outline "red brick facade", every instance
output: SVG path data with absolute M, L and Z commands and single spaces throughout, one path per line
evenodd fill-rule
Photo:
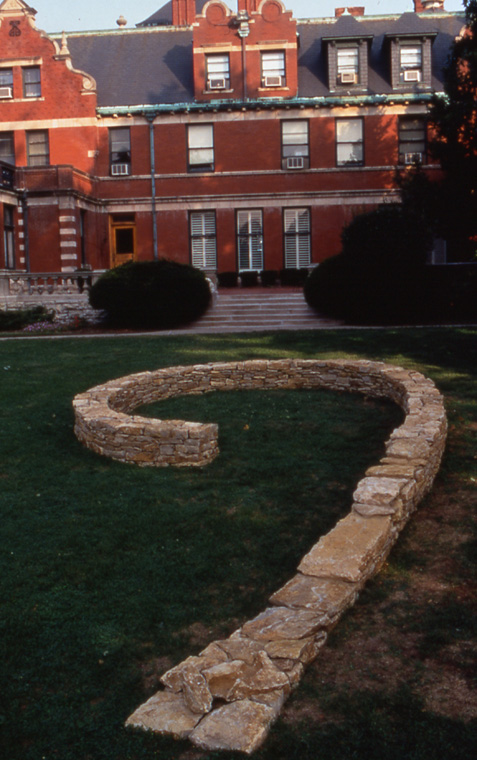
M 168 257 L 223 272 L 313 266 L 339 250 L 341 229 L 356 214 L 397 198 L 394 179 L 396 167 L 417 156 L 433 175 L 437 171 L 425 153 L 425 116 L 435 83 L 405 74 L 406 81 L 382 93 L 368 86 L 367 56 L 352 58 L 355 48 L 368 49 L 379 33 L 360 25 L 363 8 L 351 8 L 337 19 L 325 19 L 315 44 L 312 23 L 300 26 L 279 0 L 239 0 L 237 14 L 217 0 L 196 8 L 194 0 L 172 0 L 172 26 L 123 29 L 99 35 L 48 36 L 35 26 L 35 13 L 23 0 L 5 0 L 0 7 L 0 157 L 2 170 L 0 224 L 0 268 L 34 272 L 108 268 L 130 258 Z M 191 94 L 171 97 L 161 77 L 151 78 L 150 100 L 116 102 L 101 77 L 111 64 L 107 52 L 128 59 L 121 46 L 168 41 L 163 64 L 175 68 L 173 35 L 189 54 L 190 70 L 176 68 Z M 416 34 L 425 56 L 437 32 L 424 26 L 427 13 L 417 18 L 418 31 L 409 33 L 408 59 L 416 55 Z M 383 66 L 389 66 L 389 52 L 403 37 L 392 33 L 392 24 L 402 23 L 397 15 L 389 19 L 390 36 L 381 23 Z M 444 23 L 462 25 L 448 13 Z M 342 80 L 329 82 L 330 70 Z M 385 78 L 379 70 L 371 82 Z M 357 66 L 352 82 L 348 75 Z

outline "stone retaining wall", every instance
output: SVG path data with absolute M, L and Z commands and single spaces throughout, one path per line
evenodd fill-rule
M 379 570 L 406 521 L 431 486 L 444 450 L 447 426 L 443 400 L 433 383 L 421 374 L 377 362 L 336 360 L 287 360 L 259 360 L 169 368 L 125 377 L 92 389 L 74 398 L 77 437 L 90 449 L 122 461 L 155 466 L 194 466 L 207 464 L 218 454 L 217 425 L 178 421 L 161 421 L 130 415 L 135 407 L 172 396 L 238 389 L 327 388 L 389 398 L 401 406 L 405 414 L 404 422 L 388 438 L 384 457 L 366 473 L 354 492 L 351 511 L 303 557 L 296 575 L 270 598 L 270 606 L 226 639 L 213 642 L 197 656 L 189 657 L 160 678 L 166 688 L 153 696 L 130 717 L 126 724 L 184 738 L 205 749 L 227 749 L 251 753 L 262 743 L 292 688 L 298 683 L 305 666 L 315 658 L 341 615 L 354 602 L 367 579 Z

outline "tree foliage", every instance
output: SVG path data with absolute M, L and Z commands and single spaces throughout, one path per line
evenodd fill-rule
M 436 207 L 436 217 L 439 221 L 441 234 L 451 241 L 458 241 L 460 245 L 471 242 L 470 250 L 474 253 L 477 242 L 477 0 L 464 0 L 466 12 L 466 25 L 452 47 L 444 74 L 444 95 L 437 95 L 431 108 L 430 122 L 436 132 L 436 138 L 431 146 L 432 153 L 440 162 L 444 172 Z

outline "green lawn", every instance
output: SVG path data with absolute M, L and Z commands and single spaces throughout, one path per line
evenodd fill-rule
M 237 392 L 176 399 L 147 408 L 149 414 L 219 422 L 221 454 L 207 469 L 141 469 L 111 461 L 85 450 L 73 436 L 72 396 L 98 383 L 133 372 L 178 364 L 283 356 L 373 358 L 416 368 L 432 378 L 445 395 L 450 424 L 449 446 L 435 488 L 406 529 L 388 564 L 337 628 L 327 646 L 287 705 L 256 760 L 379 760 L 473 758 L 477 741 L 475 667 L 477 518 L 475 488 L 477 477 L 477 329 L 456 329 L 346 330 L 221 337 L 205 336 L 38 339 L 0 342 L 1 423 L 0 562 L 0 756 L 10 760 L 123 760 L 240 757 L 235 753 L 199 753 L 187 743 L 123 729 L 124 719 L 158 687 L 158 678 L 167 668 L 233 630 L 266 606 L 267 596 L 292 575 L 300 558 L 350 508 L 352 488 L 368 466 L 379 458 L 385 439 L 401 419 L 401 412 L 389 403 L 327 392 Z

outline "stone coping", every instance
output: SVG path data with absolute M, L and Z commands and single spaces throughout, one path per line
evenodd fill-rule
M 388 398 L 398 404 L 406 414 L 403 424 L 392 432 L 380 462 L 368 469 L 356 488 L 350 513 L 316 543 L 299 564 L 297 574 L 270 598 L 268 607 L 254 619 L 245 623 L 226 639 L 212 642 L 199 655 L 190 657 L 161 676 L 165 689 L 156 693 L 130 716 L 125 724 L 190 740 L 199 748 L 235 750 L 250 754 L 261 745 L 291 690 L 297 685 L 306 665 L 314 660 L 340 616 L 356 599 L 366 580 L 379 570 L 407 520 L 432 485 L 444 451 L 447 427 L 443 398 L 431 380 L 416 372 L 378 362 L 354 360 L 281 359 L 220 363 L 174 367 L 127 376 L 96 387 L 74 397 L 75 435 L 91 450 L 121 461 L 147 466 L 204 466 L 218 455 L 218 425 L 143 418 L 131 413 L 139 406 L 177 395 L 206 393 L 217 390 L 323 388 Z

